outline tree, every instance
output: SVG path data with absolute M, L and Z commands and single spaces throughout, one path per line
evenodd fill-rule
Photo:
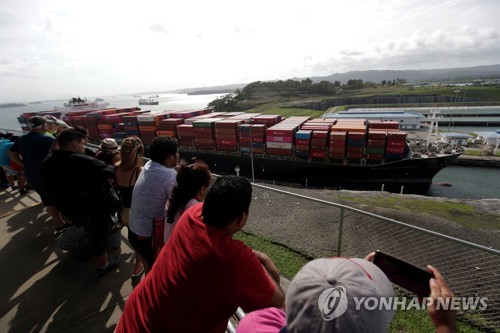
M 364 85 L 363 80 L 359 79 L 360 80 L 354 80 L 350 79 L 352 80 L 348 80 L 346 87 L 348 89 L 360 89 L 364 88 Z
M 238 102 L 237 101 L 233 96 L 232 94 L 228 94 L 224 96 L 217 98 L 208 104 L 208 107 L 214 108 L 214 112 L 227 112 L 229 111 L 236 106 Z

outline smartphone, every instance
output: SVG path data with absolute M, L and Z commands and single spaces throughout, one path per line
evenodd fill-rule
M 383 271 L 391 282 L 404 288 L 416 294 L 420 297 L 428 297 L 430 293 L 429 279 L 434 277 L 432 273 L 420 268 L 400 259 L 377 250 L 374 259 L 373 263 Z

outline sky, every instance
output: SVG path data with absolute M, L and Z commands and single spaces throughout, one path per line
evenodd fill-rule
M 180 89 L 314 76 L 323 76 L 355 70 L 426 69 L 476 66 L 500 63 L 500 0 L 308 0 L 267 0 L 263 1 L 187 0 L 178 1 L 154 0 L 131 1 L 125 0 L 1 0 L 0 5 L 0 103 L 55 99 L 68 99 L 73 96 L 108 96 L 116 94 Z

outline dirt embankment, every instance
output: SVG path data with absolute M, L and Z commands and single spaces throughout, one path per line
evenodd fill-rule
M 369 212 L 406 223 L 417 226 L 488 247 L 500 249 L 500 199 L 477 200 L 430 197 L 415 195 L 404 195 L 375 191 L 353 191 L 343 190 L 337 191 L 317 189 L 304 189 L 285 187 L 279 187 L 281 189 L 300 194 L 357 208 Z M 436 209 L 435 214 L 432 209 L 422 210 L 411 208 L 412 204 L 423 206 L 430 205 L 444 209 Z M 466 213 L 455 209 L 454 206 L 465 206 L 471 207 Z

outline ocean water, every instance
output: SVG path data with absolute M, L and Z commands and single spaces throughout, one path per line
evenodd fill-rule
M 108 107 L 125 108 L 137 106 L 144 110 L 148 110 L 155 112 L 170 110 L 177 111 L 204 108 L 212 101 L 223 94 L 190 95 L 184 94 L 159 94 L 159 105 L 138 105 L 139 98 L 132 95 L 125 95 L 102 97 L 104 101 L 110 104 Z M 33 112 L 54 110 L 55 107 L 62 107 L 67 100 L 55 100 L 53 101 L 44 101 L 40 104 L 29 104 L 26 106 L 10 108 L 0 108 L 0 129 L 9 129 L 20 130 L 21 128 L 16 118 L 21 114 L 27 112 Z
M 433 178 L 433 185 L 430 187 L 428 195 L 432 196 L 471 199 L 493 198 L 500 199 L 500 169 L 477 167 L 451 166 L 443 169 Z M 154 112 L 169 110 L 179 111 L 206 107 L 209 102 L 222 95 L 221 94 L 199 95 L 173 94 L 160 94 L 159 101 L 159 105 L 145 106 L 141 106 L 141 110 L 150 110 Z M 8 129 L 21 130 L 16 117 L 25 112 L 47 111 L 55 108 L 53 107 L 62 107 L 65 100 L 44 102 L 40 104 L 30 104 L 24 107 L 6 108 L 0 108 L 0 129 Z M 138 98 L 131 95 L 102 97 L 106 102 L 110 103 L 109 107 L 123 108 L 135 106 L 138 106 Z M 473 130 L 477 131 L 492 130 L 491 126 L 490 128 L 467 128 L 467 132 Z M 442 186 L 443 182 L 452 186 Z
M 428 192 L 429 196 L 469 199 L 500 199 L 500 168 L 459 166 L 448 166 L 440 171 L 433 179 L 433 183 Z M 443 186 L 442 184 L 452 185 L 450 186 Z

